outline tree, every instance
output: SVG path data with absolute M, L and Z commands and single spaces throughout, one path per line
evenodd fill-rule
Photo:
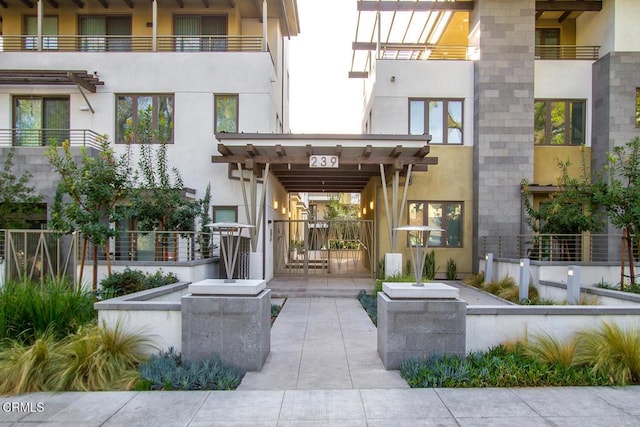
M 117 235 L 117 230 L 112 229 L 110 224 L 120 219 L 118 205 L 129 197 L 131 185 L 131 172 L 129 152 L 117 158 L 105 137 L 100 144 L 99 153 L 94 157 L 89 154 L 85 147 L 81 147 L 79 160 L 74 155 L 67 140 L 60 147 L 54 146 L 47 148 L 46 155 L 54 169 L 61 177 L 55 210 L 53 225 L 59 230 L 64 231 L 75 229 L 81 232 L 84 240 L 81 261 L 81 279 L 84 263 L 87 241 L 94 245 L 93 262 L 93 289 L 97 288 L 97 247 L 105 247 L 108 274 L 111 274 L 109 239 Z M 62 195 L 68 196 L 68 201 L 63 200 Z
M 13 148 L 8 153 L 2 170 L 0 173 L 0 229 L 21 228 L 28 228 L 29 224 L 27 220 L 30 216 L 43 210 L 41 204 L 42 198 L 36 194 L 34 188 L 28 185 L 32 176 L 27 172 L 16 178 L 13 172 L 13 159 L 14 152 Z
M 522 189 L 522 198 L 526 214 L 526 222 L 534 233 L 560 235 L 576 235 L 586 231 L 595 231 L 601 229 L 601 223 L 596 214 L 596 206 L 584 157 L 583 156 L 580 176 L 576 179 L 569 174 L 570 161 L 557 161 L 560 174 L 557 180 L 557 190 L 550 194 L 547 201 L 539 204 L 537 210 L 532 203 L 532 195 L 528 181 L 524 178 L 521 183 Z M 561 250 L 561 255 L 571 261 L 572 251 L 578 247 L 575 236 L 561 236 L 553 238 Z M 540 251 L 549 244 L 549 237 L 540 236 L 536 240 L 534 251 Z M 538 256 L 543 256 L 539 252 Z
M 622 146 L 617 146 L 608 153 L 606 162 L 598 179 L 592 186 L 596 201 L 603 207 L 613 227 L 623 230 L 623 241 L 626 245 L 629 262 L 631 286 L 635 285 L 634 259 L 633 250 L 634 244 L 637 248 L 640 239 L 640 136 Z M 624 288 L 624 248 L 621 269 L 621 288 Z

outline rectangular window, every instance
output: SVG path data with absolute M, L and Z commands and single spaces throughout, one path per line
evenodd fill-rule
M 69 139 L 69 97 L 46 97 L 34 96 L 26 97 L 16 96 L 14 100 L 14 146 L 38 146 L 52 144 L 59 144 Z
M 178 15 L 174 17 L 175 47 L 176 51 L 227 51 L 227 16 L 215 15 L 206 15 L 202 16 L 188 15 Z
M 43 16 L 42 25 L 42 50 L 58 50 L 58 16 Z M 27 36 L 24 40 L 24 50 L 37 50 L 37 35 L 38 31 L 37 24 L 37 16 L 25 16 L 24 27 L 24 34 Z
M 238 133 L 238 118 L 239 114 L 238 95 L 217 95 L 214 96 L 215 100 L 215 133 Z
M 83 16 L 79 17 L 80 50 L 90 52 L 113 51 L 131 51 L 131 39 L 132 31 L 131 16 L 94 16 Z
M 237 222 L 237 206 L 212 206 L 212 214 L 213 222 L 229 222 L 233 223 Z
M 535 28 L 535 55 L 536 59 L 560 59 L 560 28 Z
M 426 134 L 430 135 L 432 144 L 463 144 L 463 100 L 447 99 L 409 99 L 409 134 L 414 135 L 422 135 Z
M 580 145 L 585 143 L 586 115 L 586 105 L 585 101 L 562 100 L 536 100 L 534 107 L 534 140 L 536 145 Z
M 463 203 L 459 202 L 441 202 L 411 201 L 408 206 L 409 210 L 408 224 L 416 226 L 428 225 L 441 228 L 445 230 L 441 232 L 430 232 L 428 244 L 431 247 L 462 247 L 462 223 Z M 423 244 L 424 240 L 426 236 L 413 233 L 409 233 L 407 245 Z
M 172 94 L 141 95 L 117 95 L 116 116 L 116 143 L 173 143 L 174 111 L 174 98 Z

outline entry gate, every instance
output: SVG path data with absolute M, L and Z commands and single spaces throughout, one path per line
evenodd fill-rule
M 285 220 L 283 221 L 274 221 L 274 275 L 279 276 L 297 276 L 326 275 L 352 277 L 374 277 L 373 220 Z

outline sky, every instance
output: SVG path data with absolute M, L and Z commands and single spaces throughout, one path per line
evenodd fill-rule
M 297 0 L 301 31 L 299 35 L 290 39 L 290 125 L 292 133 L 360 133 L 362 114 L 362 80 L 348 78 L 351 62 L 351 44 L 355 36 L 357 13 L 355 0 Z

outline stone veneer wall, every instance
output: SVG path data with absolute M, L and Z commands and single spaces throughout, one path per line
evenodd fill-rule
M 480 236 L 516 234 L 521 233 L 522 215 L 520 192 L 520 183 L 523 178 L 533 179 L 534 125 L 534 102 L 535 0 L 476 0 L 474 9 L 470 17 L 470 29 L 479 26 L 479 40 L 480 58 L 474 65 L 474 192 L 474 254 L 479 255 L 478 246 Z

